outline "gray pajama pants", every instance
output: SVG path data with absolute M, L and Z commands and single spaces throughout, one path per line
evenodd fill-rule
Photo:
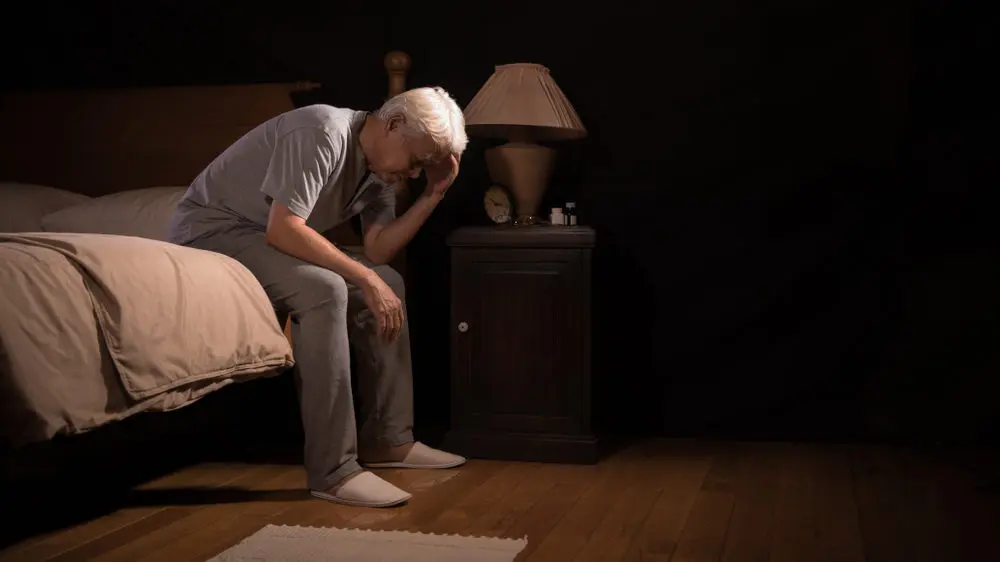
M 378 336 L 376 319 L 364 303 L 361 290 L 336 273 L 281 252 L 266 243 L 264 232 L 254 225 L 232 222 L 226 225 L 213 224 L 191 239 L 184 241 L 184 245 L 229 255 L 247 267 L 260 282 L 275 308 L 282 326 L 287 315 L 291 317 L 291 333 L 305 442 L 304 456 L 309 488 L 324 491 L 345 476 L 360 469 L 358 462 L 358 444 L 364 449 L 405 444 L 413 441 L 412 378 L 408 324 L 404 313 L 404 324 L 396 341 L 389 343 Z M 374 266 L 374 270 L 405 303 L 403 279 L 389 266 Z M 360 431 L 356 428 L 350 369 L 350 349 L 353 344 L 358 372 Z M 362 256 L 351 256 L 371 266 Z

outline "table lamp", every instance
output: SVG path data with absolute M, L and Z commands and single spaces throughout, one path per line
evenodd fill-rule
M 545 222 L 539 215 L 539 210 L 555 161 L 555 150 L 537 143 L 547 141 L 570 140 L 586 137 L 587 132 L 574 108 L 551 76 L 548 68 L 539 64 L 517 63 L 496 66 L 495 71 L 464 110 L 466 129 L 472 135 L 505 139 L 506 143 L 486 150 L 484 155 L 491 181 L 507 188 L 515 201 L 516 225 L 530 225 Z

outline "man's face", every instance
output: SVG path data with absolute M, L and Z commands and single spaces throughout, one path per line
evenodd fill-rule
M 423 167 L 433 161 L 436 148 L 430 137 L 423 135 L 416 136 L 411 133 L 404 134 L 402 121 L 390 120 L 382 134 L 375 140 L 373 153 L 368 156 L 368 168 L 384 182 L 390 185 L 396 183 L 406 177 L 415 178 L 419 176 Z

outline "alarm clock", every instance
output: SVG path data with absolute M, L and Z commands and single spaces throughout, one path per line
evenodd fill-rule
M 494 185 L 486 190 L 484 198 L 484 206 L 487 214 L 492 221 L 497 224 L 504 224 L 511 221 L 512 205 L 510 196 L 507 190 L 501 185 Z

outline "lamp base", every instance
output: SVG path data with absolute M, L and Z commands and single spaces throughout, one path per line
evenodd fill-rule
M 507 187 L 514 199 L 516 217 L 512 224 L 522 226 L 542 224 L 547 222 L 540 214 L 541 202 L 554 166 L 556 150 L 540 145 L 523 142 L 510 142 L 484 151 L 488 171 L 492 181 Z

